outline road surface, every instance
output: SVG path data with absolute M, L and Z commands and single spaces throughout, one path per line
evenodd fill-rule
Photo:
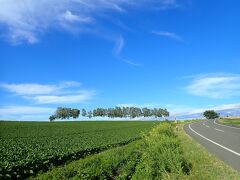
M 185 132 L 202 145 L 210 152 L 229 165 L 233 168 L 239 171 L 240 171 L 240 128 L 232 127 L 227 126 L 218 124 L 215 120 L 204 120 L 201 122 L 186 124 L 184 127 Z

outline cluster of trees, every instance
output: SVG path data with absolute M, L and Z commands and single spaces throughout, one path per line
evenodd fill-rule
M 125 118 L 129 117 L 132 118 L 145 116 L 143 117 L 167 117 L 169 116 L 169 112 L 165 109 L 159 108 L 150 109 L 145 107 L 146 108 L 130 107 L 125 107 L 105 108 L 97 108 L 91 111 L 86 111 L 86 109 L 82 109 L 81 111 L 78 109 L 65 108 L 59 107 L 54 114 L 49 117 L 49 120 L 52 121 L 56 119 L 61 119 L 78 118 L 80 114 L 80 111 L 83 117 L 90 117 L 88 118 L 97 117 L 103 117 L 116 118 L 114 117 Z
M 67 119 L 74 118 L 74 119 L 78 118 L 80 114 L 80 110 L 78 109 L 66 108 L 58 107 L 53 116 L 52 114 L 49 118 L 50 121 L 54 121 L 56 119 Z
M 219 113 L 218 113 L 213 110 L 208 110 L 203 113 L 203 114 L 205 118 L 210 119 L 214 119 L 219 118 L 220 114 L 219 116 Z

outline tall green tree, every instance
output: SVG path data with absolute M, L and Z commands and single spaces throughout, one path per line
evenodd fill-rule
M 130 107 L 129 111 L 130 115 L 131 118 L 140 117 L 142 114 L 142 112 L 140 108 L 136 107 Z
M 124 117 L 129 117 L 129 107 L 122 107 L 123 118 Z
M 213 110 L 208 110 L 203 113 L 203 114 L 205 118 L 210 119 L 214 119 L 219 118 L 219 114 Z
M 87 112 L 83 107 L 82 111 L 82 115 L 83 117 L 87 116 Z
M 115 116 L 114 109 L 112 108 L 108 108 L 107 111 L 107 116 L 110 118 L 114 118 Z
M 92 118 L 92 113 L 93 115 L 92 111 L 88 111 L 87 115 L 89 119 Z
M 78 109 L 71 109 L 71 117 L 75 119 L 79 117 L 80 113 L 80 110 Z
M 122 108 L 120 107 L 115 107 L 114 112 L 114 117 L 118 117 L 122 118 L 124 116 L 123 113 Z
M 145 107 L 145 108 L 142 109 L 143 116 L 146 117 L 150 117 L 151 115 L 151 109 L 149 109 Z
M 52 122 L 57 118 L 53 115 L 51 115 L 49 118 L 50 122 Z

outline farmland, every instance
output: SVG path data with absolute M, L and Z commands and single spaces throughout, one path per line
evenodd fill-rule
M 237 118 L 224 118 L 219 120 L 218 119 L 219 123 L 232 126 L 240 127 L 240 118 L 239 117 Z
M 140 179 L 222 179 L 222 177 L 229 179 L 240 179 L 240 174 L 229 167 L 219 160 L 214 156 L 209 154 L 206 150 L 184 133 L 182 126 L 187 123 L 157 122 L 56 122 L 52 123 L 34 122 L 1 122 L 0 130 L 1 134 L 1 141 L 0 148 L 1 154 L 0 158 L 1 172 L 2 179 L 21 179 L 25 177 L 32 179 L 131 179 L 135 180 Z
M 40 170 L 46 170 L 52 165 L 58 165 L 70 160 L 78 159 L 87 155 L 95 153 L 114 147 L 124 145 L 141 137 L 141 132 L 148 132 L 155 123 L 153 122 L 73 122 L 57 122 L 53 123 L 35 122 L 0 122 L 0 130 L 1 134 L 0 145 L 0 150 L 1 154 L 0 157 L 1 175 L 9 177 L 17 177 L 19 178 L 28 176 L 35 173 Z
M 175 133 L 173 131 L 173 125 L 169 123 L 162 123 L 151 130 L 149 134 L 144 136 L 143 140 L 133 142 L 128 145 L 114 149 L 73 162 L 66 166 L 54 169 L 45 174 L 40 175 L 35 179 L 50 179 L 54 178 L 59 179 L 69 179 L 73 178 L 80 179 L 136 179 L 160 179 L 163 177 L 167 177 L 169 173 L 176 177 L 182 177 L 190 172 L 191 164 L 188 164 L 183 156 L 183 152 Z

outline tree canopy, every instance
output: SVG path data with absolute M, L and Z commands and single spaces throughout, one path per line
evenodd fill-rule
M 58 107 L 53 116 L 52 114 L 49 118 L 50 121 L 54 121 L 56 119 L 67 119 L 74 118 L 74 119 L 78 118 L 80 114 L 80 110 L 78 109 L 74 109 L 68 108 Z
M 205 118 L 210 119 L 214 119 L 219 118 L 219 114 L 213 110 L 208 110 L 203 113 L 203 114 Z
M 86 109 L 82 108 L 82 112 L 81 116 L 90 118 L 94 117 L 98 117 L 121 118 L 125 118 L 130 117 L 128 118 L 145 117 L 168 117 L 169 115 L 169 111 L 168 113 L 167 109 L 157 108 L 152 109 L 144 107 L 145 108 L 133 107 L 118 107 L 118 106 L 114 108 L 96 108 L 87 112 Z M 49 121 L 53 121 L 56 119 L 68 119 L 73 118 L 75 119 L 79 117 L 80 113 L 80 109 L 75 109 L 63 107 L 58 107 L 54 114 L 49 117 Z

